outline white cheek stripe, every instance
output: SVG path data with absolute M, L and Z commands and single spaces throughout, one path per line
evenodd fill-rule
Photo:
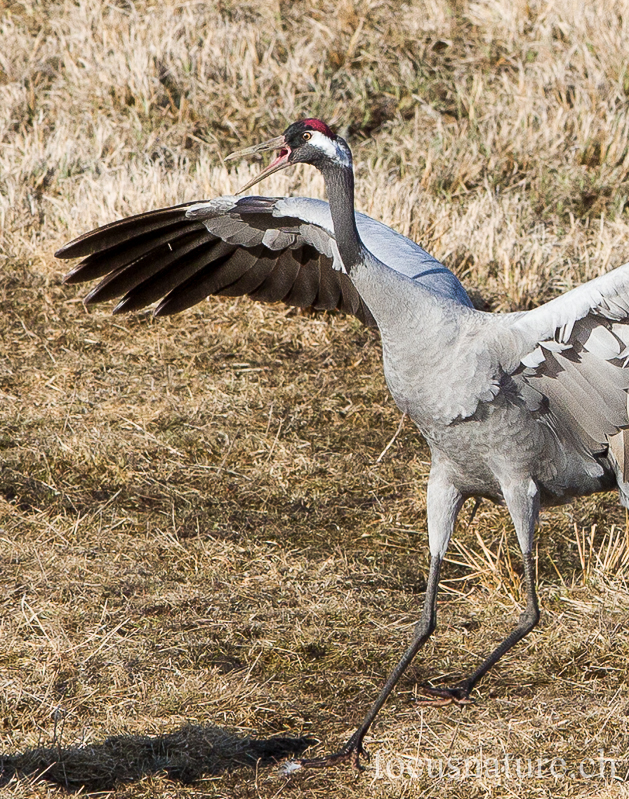
M 343 166 L 349 166 L 351 163 L 347 154 L 324 134 L 319 131 L 311 131 L 312 136 L 311 141 L 312 145 L 323 151 L 333 161 Z

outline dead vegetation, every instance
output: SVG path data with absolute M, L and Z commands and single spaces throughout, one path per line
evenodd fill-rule
M 77 291 L 62 287 L 52 252 L 66 240 L 102 222 L 161 205 L 233 191 L 250 173 L 227 171 L 220 156 L 241 145 L 275 135 L 297 117 L 320 115 L 348 136 L 355 153 L 359 207 L 411 236 L 445 261 L 491 310 L 526 308 L 629 259 L 629 6 L 620 0 L 539 2 L 426 0 L 402 5 L 387 0 L 324 2 L 9 2 L 0 10 L 0 372 L 1 524 L 0 713 L 4 798 L 45 797 L 67 789 L 111 797 L 388 796 L 627 796 L 629 728 L 629 526 L 613 494 L 544 513 L 537 554 L 543 613 L 541 626 L 483 681 L 471 708 L 424 709 L 413 703 L 417 683 L 447 681 L 469 670 L 511 626 L 522 606 L 517 551 L 505 513 L 484 503 L 470 526 L 463 515 L 444 577 L 438 632 L 384 709 L 370 736 L 373 763 L 359 779 L 347 770 L 282 778 L 270 761 L 302 750 L 310 738 L 328 749 L 347 738 L 407 640 L 424 590 L 426 448 L 409 423 L 378 463 L 400 420 L 381 377 L 378 336 L 341 317 L 314 317 L 243 301 L 214 301 L 171 320 L 86 314 Z M 507 758 L 544 763 L 529 774 L 428 772 L 425 761 L 458 763 L 480 754 L 489 763 Z M 323 196 L 320 177 L 305 169 L 276 176 L 262 190 Z M 563 777 L 549 772 L 555 757 L 566 763 Z

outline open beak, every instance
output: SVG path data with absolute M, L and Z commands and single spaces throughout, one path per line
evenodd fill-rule
M 253 179 L 239 190 L 238 194 L 242 193 L 273 173 L 290 166 L 288 160 L 291 154 L 290 148 L 286 143 L 283 135 L 266 142 L 236 151 L 226 157 L 225 161 L 232 160 L 242 157 L 247 157 L 261 152 L 270 151 L 279 151 L 277 157 L 261 172 Z

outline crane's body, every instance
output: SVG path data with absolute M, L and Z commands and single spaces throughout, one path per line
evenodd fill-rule
M 532 479 L 538 484 L 544 504 L 559 504 L 577 496 L 612 488 L 617 484 L 615 473 L 603 446 L 600 453 L 587 452 L 574 437 L 563 435 L 556 416 L 540 411 L 538 398 L 531 404 L 531 386 L 516 377 L 511 352 L 526 349 L 511 325 L 520 314 L 494 315 L 455 306 L 450 300 L 431 301 L 430 313 L 425 313 L 423 297 L 410 286 L 407 290 L 408 307 L 404 304 L 393 324 L 379 323 L 382 336 L 384 371 L 388 387 L 399 408 L 414 421 L 429 445 L 434 459 L 448 469 L 452 482 L 464 497 L 480 496 L 497 501 L 504 500 L 501 486 L 505 479 Z M 470 390 L 482 372 L 484 393 L 476 395 Z M 407 338 L 399 335 L 399 327 L 403 327 Z
M 106 276 L 85 301 L 96 302 L 123 296 L 114 312 L 139 309 L 159 300 L 156 315 L 177 313 L 211 294 L 247 294 L 257 300 L 282 300 L 292 305 L 348 311 L 381 332 L 385 380 L 398 407 L 412 418 L 431 448 L 432 460 L 427 499 L 431 559 L 424 608 L 410 644 L 356 733 L 339 753 L 302 765 L 326 765 L 348 759 L 358 766 L 364 736 L 396 682 L 435 628 L 437 590 L 441 566 L 460 508 L 467 497 L 485 497 L 508 506 L 522 552 L 527 605 L 516 628 L 469 677 L 450 689 L 428 689 L 440 701 L 469 701 L 470 690 L 492 665 L 534 627 L 539 618 L 531 553 L 539 507 L 618 486 L 622 503 L 629 506 L 629 419 L 627 408 L 629 345 L 629 265 L 622 266 L 532 311 L 494 315 L 476 310 L 456 276 L 415 243 L 378 222 L 354 211 L 352 158 L 347 144 L 318 120 L 307 120 L 290 126 L 281 137 L 241 152 L 240 156 L 273 149 L 280 155 L 251 184 L 298 161 L 315 165 L 324 176 L 330 204 L 307 198 L 224 197 L 141 214 L 86 234 L 58 251 L 59 258 L 85 257 L 67 278 L 70 283 Z

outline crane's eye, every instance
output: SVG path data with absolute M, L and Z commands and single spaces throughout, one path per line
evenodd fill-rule
M 302 134 L 302 137 L 305 142 L 306 141 L 310 140 L 312 137 L 312 133 L 307 131 Z

